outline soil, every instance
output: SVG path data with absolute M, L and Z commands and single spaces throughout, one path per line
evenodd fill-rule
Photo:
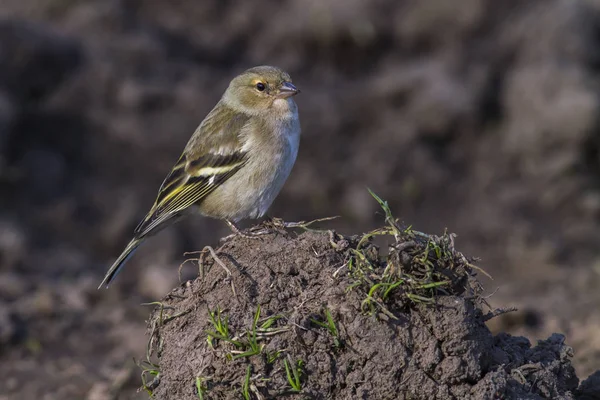
M 581 379 L 600 369 L 600 246 L 600 142 L 598 138 L 600 107 L 600 6 L 597 1 L 531 0 L 463 0 L 458 7 L 448 1 L 266 0 L 147 1 L 141 0 L 1 0 L 0 5 L 0 376 L 0 399 L 144 399 L 137 365 L 146 349 L 145 324 L 152 302 L 162 298 L 180 283 L 176 272 L 186 253 L 215 243 L 229 231 L 221 221 L 194 218 L 164 231 L 140 249 L 108 292 L 95 290 L 107 268 L 129 240 L 133 229 L 149 208 L 161 182 L 195 128 L 219 98 L 231 77 L 253 65 L 272 64 L 286 68 L 302 92 L 297 98 L 303 132 L 298 161 L 269 214 L 292 221 L 341 214 L 326 227 L 348 234 L 368 231 L 381 224 L 379 209 L 366 190 L 367 186 L 386 199 L 403 222 L 425 232 L 457 231 L 463 253 L 482 258 L 479 263 L 494 279 L 481 278 L 492 306 L 519 308 L 485 322 L 492 332 L 526 336 L 533 344 L 561 331 L 575 350 L 571 362 Z M 197 270 L 185 264 L 181 282 L 195 278 Z M 594 388 L 593 380 L 581 387 Z
M 573 349 L 566 344 L 564 336 L 556 333 L 532 347 L 528 339 L 503 333 L 493 335 L 484 323 L 494 315 L 483 311 L 474 275 L 464 269 L 451 278 L 447 270 L 459 258 L 453 257 L 440 262 L 435 268 L 445 269 L 444 276 L 463 285 L 454 285 L 430 302 L 402 302 L 404 283 L 370 312 L 364 307 L 367 291 L 356 285 L 356 276 L 349 265 L 360 239 L 340 237 L 333 242 L 346 245 L 333 247 L 328 233 L 304 233 L 298 236 L 281 231 L 258 239 L 237 237 L 225 243 L 215 255 L 224 265 L 203 260 L 204 276 L 185 283 L 166 296 L 149 321 L 150 347 L 158 356 L 155 367 L 161 372 L 151 386 L 156 399 L 241 399 L 245 380 L 249 398 L 376 399 L 579 399 L 600 397 L 598 376 L 593 377 L 581 384 L 571 363 Z M 373 262 L 373 275 L 387 267 L 400 268 L 399 276 L 412 276 L 405 266 L 415 265 L 424 248 L 414 250 L 414 238 L 399 241 L 397 257 L 403 263 L 396 265 L 391 254 Z M 270 316 L 276 318 L 270 328 L 258 333 L 259 354 L 239 355 L 248 349 L 231 343 L 246 341 L 257 316 L 259 328 Z M 286 361 L 294 367 L 301 361 L 301 392 L 294 392 L 286 376 Z M 228 321 L 228 338 L 217 339 L 215 320 Z M 322 325 L 327 322 L 326 309 L 330 314 L 336 333 Z

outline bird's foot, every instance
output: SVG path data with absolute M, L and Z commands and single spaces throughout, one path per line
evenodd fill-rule
M 287 229 L 300 228 L 306 230 L 314 230 L 309 227 L 314 223 L 328 221 L 337 218 L 337 216 L 333 217 L 329 217 L 317 219 L 310 221 L 287 222 L 280 218 L 269 217 L 261 224 L 244 231 L 239 228 L 236 223 L 230 220 L 225 220 L 229 227 L 234 233 L 222 239 L 226 241 L 237 236 L 252 239 L 256 239 L 260 237 L 277 231 L 281 232 L 283 230 Z
M 226 222 L 230 228 L 234 233 L 225 237 L 224 240 L 228 240 L 234 237 L 239 236 L 250 239 L 257 239 L 261 236 L 270 233 L 270 230 L 259 227 L 256 227 L 257 229 L 252 228 L 248 231 L 242 231 L 237 225 L 237 224 L 230 220 L 226 220 Z
M 282 229 L 301 228 L 306 230 L 310 230 L 309 227 L 311 225 L 318 222 L 328 221 L 339 217 L 335 216 L 333 217 L 329 217 L 317 219 L 310 221 L 287 222 L 280 218 L 269 218 L 269 220 L 265 222 L 265 226 L 266 225 L 272 229 Z

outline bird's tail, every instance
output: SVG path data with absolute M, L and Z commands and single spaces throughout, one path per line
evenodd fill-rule
M 117 259 L 110 268 L 106 274 L 102 282 L 98 288 L 99 289 L 104 286 L 107 288 L 117 275 L 125 264 L 133 254 L 137 248 L 142 242 L 146 238 L 142 237 L 132 239 Z

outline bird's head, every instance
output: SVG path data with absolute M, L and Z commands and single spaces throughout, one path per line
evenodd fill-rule
M 226 102 L 235 108 L 239 108 L 243 111 L 254 114 L 259 114 L 264 112 L 282 110 L 280 111 L 288 110 L 291 99 L 288 98 L 301 92 L 293 85 L 289 74 L 279 68 L 271 66 L 259 66 L 247 70 L 233 79 L 225 93 L 224 98 Z

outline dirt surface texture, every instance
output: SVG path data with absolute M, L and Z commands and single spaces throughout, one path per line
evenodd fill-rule
M 495 316 L 494 310 L 483 311 L 485 300 L 480 297 L 481 287 L 475 276 L 476 267 L 455 248 L 452 234 L 439 237 L 382 229 L 372 235 L 345 237 L 331 232 L 307 232 L 298 236 L 281 231 L 258 238 L 235 237 L 211 255 L 208 249 L 196 260 L 204 276 L 183 284 L 171 292 L 158 306 L 149 322 L 150 341 L 146 372 L 156 378 L 145 387 L 156 399 L 269 399 L 273 398 L 362 399 L 589 399 L 600 396 L 598 376 L 580 384 L 571 362 L 573 351 L 566 343 L 563 335 L 555 334 L 532 347 L 528 339 L 501 333 L 494 336 L 484 323 Z M 393 238 L 388 251 L 381 252 L 368 238 L 388 234 Z
M 380 209 L 366 190 L 367 186 L 387 201 L 401 222 L 425 233 L 457 232 L 461 252 L 482 258 L 477 264 L 495 279 L 478 274 L 491 307 L 518 308 L 485 322 L 492 333 L 527 337 L 534 344 L 560 331 L 574 350 L 571 362 L 582 381 L 600 368 L 600 117 L 600 3 L 596 0 L 250 0 L 0 0 L 0 377 L 0 400 L 142 400 L 139 360 L 146 348 L 145 323 L 153 304 L 182 282 L 196 278 L 197 269 L 186 263 L 179 281 L 177 270 L 187 252 L 218 245 L 219 238 L 230 233 L 223 222 L 195 217 L 165 230 L 141 247 L 109 290 L 96 290 L 105 272 L 130 239 L 132 231 L 151 206 L 159 186 L 199 123 L 217 102 L 232 77 L 255 65 L 272 64 L 287 70 L 302 93 L 296 97 L 302 129 L 299 159 L 268 215 L 294 222 L 338 214 L 342 218 L 318 225 L 346 235 L 367 232 L 381 225 Z M 261 303 L 261 319 L 276 311 L 269 305 L 248 299 L 247 319 Z M 352 316 L 331 304 L 334 320 Z M 248 327 L 246 320 L 231 319 L 237 332 Z M 251 372 L 255 386 L 262 371 L 257 363 Z M 223 277 L 217 266 L 204 279 Z M 530 379 L 512 371 L 510 376 L 520 382 Z M 244 279 L 237 279 L 239 297 L 243 296 Z M 420 310 L 401 311 L 410 319 Z M 215 340 L 216 351 L 229 349 Z M 593 389 L 595 380 L 579 386 Z M 242 221 L 243 228 L 259 222 Z

